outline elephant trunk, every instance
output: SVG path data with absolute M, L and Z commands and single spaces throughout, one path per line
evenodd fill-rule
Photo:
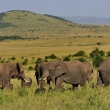
M 29 82 L 31 82 L 29 80 L 25 79 L 23 80 L 28 83 Z
M 44 70 L 42 77 L 43 78 L 38 79 L 40 80 L 40 89 L 43 90 L 44 90 L 44 85 L 45 81 L 49 75 L 49 71 L 48 70 Z

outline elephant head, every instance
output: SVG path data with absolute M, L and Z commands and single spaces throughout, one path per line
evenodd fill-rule
M 26 88 L 27 86 L 29 89 L 32 84 L 32 79 L 29 77 L 24 78 L 30 82 L 25 82 L 22 78 L 21 81 L 21 86 L 22 88 Z
M 42 65 L 42 77 L 40 78 L 41 82 L 40 85 L 40 89 L 44 90 L 42 89 L 44 89 L 43 86 L 44 88 L 44 83 L 47 78 L 51 79 L 51 81 L 52 79 L 54 83 L 54 79 L 59 76 L 65 73 L 66 71 L 66 65 L 62 62 L 47 62 L 46 65 Z
M 10 77 L 14 79 L 15 78 L 19 79 L 17 80 L 21 79 L 27 82 L 28 82 L 30 81 L 26 80 L 24 70 L 23 68 L 19 63 L 13 64 L 10 63 L 9 65 Z

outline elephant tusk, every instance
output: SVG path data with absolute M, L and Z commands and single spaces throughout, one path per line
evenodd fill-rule
M 42 80 L 42 78 L 39 78 L 39 80 Z
M 92 73 L 91 76 L 92 77 L 95 75 Z
M 31 82 L 25 79 L 23 80 L 26 82 Z
M 47 77 L 43 79 L 44 80 L 48 79 L 47 78 Z

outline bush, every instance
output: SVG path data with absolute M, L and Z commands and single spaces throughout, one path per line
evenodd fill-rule
M 30 67 L 29 65 L 28 70 L 34 70 L 34 69 L 31 65 Z
M 93 57 L 98 56 L 99 52 L 99 49 L 97 48 L 90 53 L 90 57 Z
M 90 53 L 90 57 L 100 56 L 104 56 L 105 54 L 106 53 L 102 50 L 100 50 L 97 48 Z
M 24 62 L 23 60 L 22 65 L 27 65 L 28 61 L 28 59 L 24 59 Z
M 103 56 L 105 55 L 105 52 L 102 50 L 100 50 L 99 53 L 102 57 Z
M 72 56 L 84 56 L 85 54 L 85 52 L 83 51 L 78 51 L 77 53 Z
M 13 56 L 12 58 L 11 56 L 11 60 L 15 60 L 17 58 Z
M 99 67 L 102 62 L 104 61 L 103 57 L 99 56 L 97 56 L 93 59 L 93 63 L 92 61 L 94 67 Z
M 37 63 L 39 63 L 43 61 L 43 59 L 42 58 L 38 58 L 36 62 Z
M 110 56 L 110 51 L 108 51 L 107 54 L 107 56 Z
M 24 59 L 24 56 L 22 56 L 21 59 Z
M 53 54 L 49 55 L 51 56 L 45 56 L 45 59 L 58 59 L 56 58 L 58 57 Z
M 67 57 L 64 57 L 63 61 L 70 61 L 70 58 L 66 56 Z
M 80 62 L 84 62 L 87 61 L 83 58 L 79 58 L 76 60 L 82 61 Z

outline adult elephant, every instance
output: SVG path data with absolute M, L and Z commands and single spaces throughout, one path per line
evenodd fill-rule
M 41 63 L 37 63 L 35 67 L 35 73 L 37 84 L 40 85 L 41 84 L 42 76 L 42 75 L 46 73 L 46 71 L 50 71 L 50 66 L 52 62 L 39 62 Z M 45 79 L 42 80 L 47 80 L 47 84 L 49 84 L 49 87 L 50 85 L 51 80 L 54 84 L 54 74 L 53 76 L 54 71 L 51 75 L 50 73 Z
M 27 82 L 22 79 L 21 80 L 21 86 L 22 88 L 26 88 L 26 87 L 30 88 L 32 84 L 32 79 L 30 77 L 26 77 L 24 78 L 30 82 Z
M 82 62 L 87 69 L 87 76 L 86 74 L 88 83 L 90 83 L 91 79 L 92 80 L 94 72 L 93 71 L 93 67 L 91 63 L 84 61 L 86 62 Z
M 23 68 L 19 63 L 14 63 L 9 62 L 5 63 L 1 63 L 0 66 L 0 78 L 1 84 L 3 89 L 9 89 L 10 91 L 11 87 L 11 83 L 10 85 L 11 78 L 14 79 L 15 78 L 19 79 L 23 79 L 24 81 L 29 82 L 29 81 L 25 79 L 25 74 Z
M 60 89 L 62 85 L 63 81 L 64 82 L 71 84 L 73 86 L 73 90 L 74 90 L 78 89 L 78 85 L 85 86 L 86 84 L 86 80 L 87 70 L 85 66 L 79 61 L 77 60 L 73 60 L 75 61 L 65 61 L 67 62 L 60 61 L 56 62 L 52 62 L 48 64 L 48 68 L 49 69 L 45 68 L 41 76 L 41 80 L 40 87 L 42 89 L 44 89 L 44 82 L 47 77 L 50 76 L 52 77 L 53 76 L 55 80 L 55 89 L 56 91 Z
M 97 85 L 102 86 L 103 83 L 105 87 L 108 86 L 109 86 L 110 82 L 110 58 L 105 60 L 100 64 L 100 65 L 97 70 Z

